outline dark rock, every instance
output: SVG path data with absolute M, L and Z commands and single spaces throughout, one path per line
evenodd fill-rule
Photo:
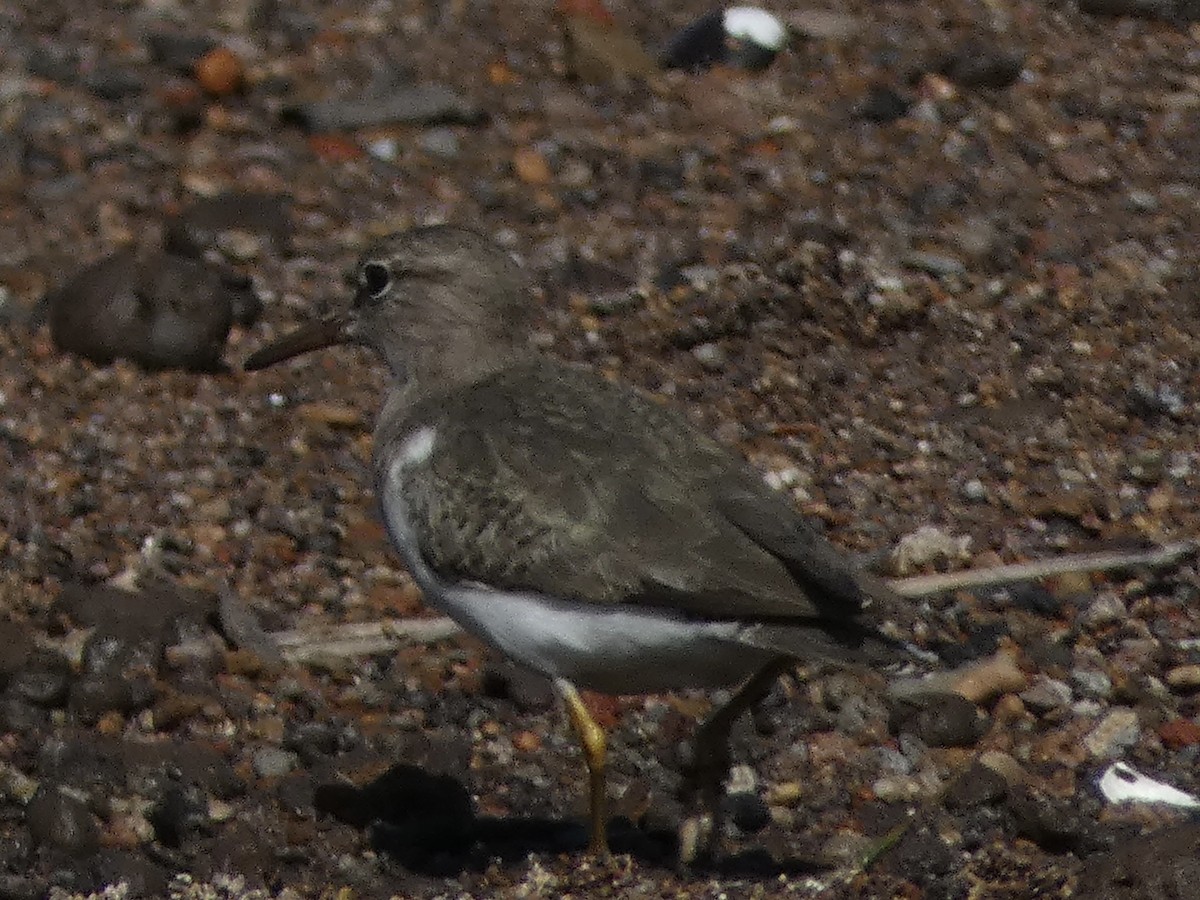
M 17 696 L 5 692 L 0 698 L 0 729 L 6 732 L 32 734 L 49 724 L 49 713 L 46 709 L 34 705 Z
M 215 197 L 200 199 L 166 223 L 165 246 L 168 252 L 190 257 L 202 257 L 207 250 L 220 249 L 229 241 L 222 241 L 222 235 L 229 232 L 241 232 L 255 235 L 271 245 L 276 253 L 287 253 L 292 229 L 287 200 L 279 195 L 250 192 L 229 192 Z
M 447 86 L 439 84 L 417 84 L 402 86 L 391 86 L 357 95 L 335 97 L 294 107 L 287 112 L 288 118 L 315 132 L 347 130 L 386 124 L 459 124 L 478 125 L 487 117 L 482 108 L 474 102 L 461 96 Z
M 1012 605 L 1016 608 L 1023 609 L 1041 616 L 1052 617 L 1060 614 L 1063 606 L 1063 599 L 1037 582 L 1029 582 L 1012 586 L 1008 590 Z
M 771 820 L 770 810 L 765 801 L 757 793 L 739 792 L 726 795 L 723 799 L 726 814 L 731 822 L 741 831 L 748 834 L 756 834 L 768 825 Z
M 717 8 L 703 15 L 682 28 L 669 39 L 658 57 L 663 68 L 700 71 L 719 64 L 755 71 L 766 68 L 786 43 L 787 31 L 779 20 L 764 10 L 751 7 Z
M 43 880 L 31 875 L 19 875 L 4 873 L 0 875 L 0 900 L 40 900 L 47 895 L 49 885 Z
M 168 786 L 147 813 L 147 819 L 154 828 L 158 840 L 169 847 L 178 848 L 193 835 L 203 831 L 209 823 L 207 799 L 198 785 L 175 782 Z
M 890 730 L 895 734 L 906 732 L 914 734 L 926 744 L 933 747 L 971 746 L 986 732 L 988 719 L 975 704 L 958 694 L 948 693 L 943 694 L 922 694 L 895 699 L 889 723 Z
M 1000 802 L 1008 795 L 1008 785 L 1004 778 L 994 770 L 976 761 L 951 784 L 944 797 L 945 806 L 953 810 L 965 810 L 980 806 L 994 805 Z
M 25 669 L 17 674 L 10 683 L 8 689 L 13 695 L 29 703 L 46 708 L 59 707 L 65 702 L 71 677 L 70 664 L 61 657 L 51 654 L 39 654 L 31 660 Z
M 42 846 L 49 845 L 83 857 L 92 853 L 99 847 L 99 828 L 86 802 L 69 790 L 58 785 L 43 783 L 26 808 L 25 814 L 26 822 L 35 845 Z
M 5 640 L 0 643 L 0 685 L 7 684 L 11 678 L 19 674 L 26 668 L 33 653 L 33 630 L 25 623 L 8 621 L 3 624 Z
M 103 99 L 115 101 L 142 92 L 143 82 L 139 75 L 126 69 L 104 66 L 100 66 L 87 74 L 84 79 L 85 86 L 92 92 Z
M 155 31 L 146 35 L 145 41 L 152 60 L 181 74 L 191 75 L 197 60 L 219 45 L 216 41 L 206 36 L 194 34 L 183 34 L 161 31 Z
M 484 671 L 483 689 L 488 696 L 511 700 L 522 712 L 534 712 L 553 708 L 556 702 L 556 695 L 550 680 L 540 674 L 519 666 L 506 659 L 495 659 Z
M 958 49 L 941 62 L 938 71 L 960 87 L 1001 89 L 1008 87 L 1018 79 L 1025 63 L 1025 54 L 1003 50 L 975 41 L 968 41 L 964 46 Z
M 873 86 L 868 93 L 867 97 L 858 105 L 857 110 L 858 115 L 866 120 L 880 124 L 886 124 L 894 121 L 906 115 L 911 105 L 910 101 L 888 86 Z
M 91 866 L 97 885 L 107 885 L 126 884 L 129 897 L 166 897 L 171 895 L 168 886 L 173 872 L 149 859 L 140 851 L 101 849 Z
M 48 296 L 50 332 L 58 348 L 106 365 L 117 358 L 129 359 L 148 368 L 181 368 L 208 372 L 220 368 L 220 357 L 233 320 L 232 298 L 226 286 L 211 268 L 199 262 L 158 252 L 142 257 L 126 249 L 84 268 Z
M 1085 825 L 1075 804 L 1059 798 L 1053 798 L 1027 789 L 1015 790 L 1009 797 L 1008 806 L 1017 833 L 1049 852 L 1064 852 L 1076 847 L 1081 843 L 1085 833 Z
M 1083 870 L 1075 896 L 1089 900 L 1174 900 L 1194 896 L 1200 880 L 1200 823 L 1186 822 L 1132 838 L 1102 856 L 1092 858 Z

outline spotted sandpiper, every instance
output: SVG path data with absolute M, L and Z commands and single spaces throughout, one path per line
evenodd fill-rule
M 508 253 L 472 231 L 439 225 L 400 232 L 365 254 L 356 270 L 357 289 L 351 308 L 305 326 L 250 356 L 245 367 L 252 371 L 337 342 L 367 345 L 385 361 L 393 377 L 374 435 L 376 486 L 390 540 L 428 601 L 492 647 L 552 679 L 583 750 L 589 774 L 592 852 L 606 856 L 605 736 L 580 698 L 579 688 L 619 695 L 742 685 L 696 732 L 692 765 L 695 787 L 715 819 L 726 769 L 729 727 L 794 662 L 879 663 L 900 659 L 905 651 L 880 630 L 900 606 L 886 586 L 860 572 L 747 463 L 697 430 L 680 413 L 586 369 L 540 357 L 528 348 L 531 303 L 527 275 Z M 698 829 L 685 830 L 680 854 L 686 859 L 707 842 Z

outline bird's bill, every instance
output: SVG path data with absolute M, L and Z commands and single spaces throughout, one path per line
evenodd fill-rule
M 338 314 L 302 326 L 252 354 L 243 365 L 245 371 L 256 371 L 302 354 L 336 344 L 348 342 L 351 338 L 348 330 L 349 320 L 346 315 Z

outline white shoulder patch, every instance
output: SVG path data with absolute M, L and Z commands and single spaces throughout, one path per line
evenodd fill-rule
M 424 462 L 432 455 L 436 442 L 436 429 L 430 426 L 424 426 L 414 430 L 408 435 L 400 446 L 392 465 L 393 469 L 402 469 L 417 465 Z

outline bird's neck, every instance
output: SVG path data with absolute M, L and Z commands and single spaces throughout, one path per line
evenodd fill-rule
M 471 352 L 431 352 L 427 351 L 411 356 L 382 354 L 391 375 L 391 383 L 386 402 L 386 410 L 392 416 L 405 419 L 409 410 L 427 401 L 462 390 L 512 366 L 529 360 L 530 351 L 520 352 L 513 348 L 479 346 Z

